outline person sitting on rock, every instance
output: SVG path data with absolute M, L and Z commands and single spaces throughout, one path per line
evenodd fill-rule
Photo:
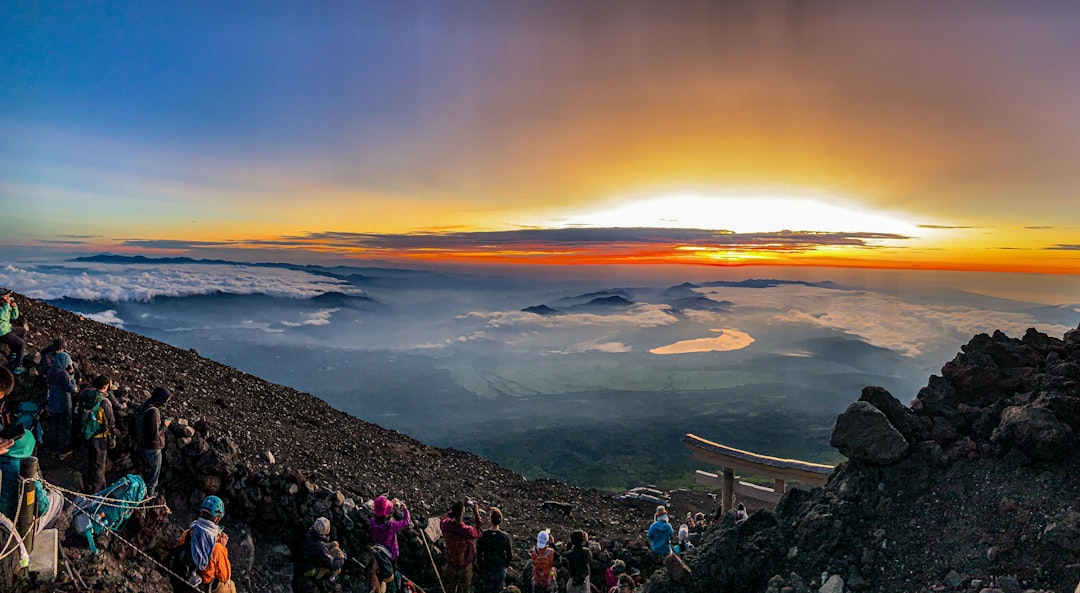
M 608 591 L 617 586 L 619 577 L 626 573 L 626 563 L 620 559 L 616 559 L 610 567 L 605 571 L 605 591 Z
M 444 578 L 447 593 L 469 593 L 472 579 L 472 566 L 475 555 L 475 541 L 483 534 L 479 527 L 482 523 L 479 508 L 472 500 L 454 502 L 447 515 L 441 519 L 440 524 L 446 546 L 446 567 Z M 463 519 L 466 506 L 472 508 L 476 526 L 466 524 Z
M 532 566 L 532 588 L 534 593 L 546 592 L 554 593 L 557 585 L 554 573 L 555 551 L 549 546 L 550 530 L 543 530 L 538 533 L 536 546 L 530 550 L 530 559 Z
M 12 322 L 19 317 L 18 305 L 14 300 L 12 292 L 6 288 L 0 288 L 0 342 L 8 345 L 11 350 L 11 356 L 14 362 L 13 375 L 24 373 L 23 361 L 25 354 L 25 328 L 20 326 L 13 326 Z
M 736 519 L 736 523 L 740 524 L 748 519 L 748 514 L 744 505 L 741 501 L 737 506 L 735 511 Z
M 224 503 L 219 497 L 211 495 L 206 497 L 200 505 L 199 516 L 181 536 L 177 543 L 177 549 L 188 545 L 187 552 L 191 562 L 194 566 L 194 574 L 189 585 L 208 585 L 210 591 L 215 592 L 221 589 L 236 591 L 231 581 L 231 564 L 228 557 L 228 535 L 218 526 L 225 513 Z
M 299 569 L 304 576 L 316 580 L 327 580 L 331 583 L 335 583 L 337 577 L 345 563 L 346 557 L 337 541 L 329 541 L 331 525 L 329 519 L 320 516 L 309 529 L 306 535 Z
M 397 560 L 400 552 L 398 543 L 397 534 L 411 523 L 410 513 L 404 502 L 396 498 L 391 501 L 385 496 L 380 495 L 373 500 L 373 515 L 369 521 L 370 530 L 373 543 L 384 546 L 389 551 L 393 561 L 395 585 L 397 590 L 401 588 L 398 579 L 398 572 Z M 400 512 L 401 516 L 398 520 L 394 518 L 395 512 Z
M 685 524 L 680 526 L 678 533 L 678 543 L 673 548 L 673 552 L 677 554 L 682 554 L 694 547 L 689 540 L 690 536 L 689 527 Z
M 47 441 L 50 449 L 55 452 L 62 453 L 69 449 L 71 440 L 72 408 L 72 398 L 76 391 L 76 384 L 71 375 L 71 359 L 68 353 L 61 351 L 54 354 L 51 365 L 46 374 L 46 380 L 49 389 L 46 409 L 49 414 L 49 429 Z
M 648 530 L 647 535 L 653 553 L 660 557 L 661 559 L 672 553 L 671 544 L 671 540 L 675 538 L 675 533 L 669 522 L 667 510 L 663 505 L 658 505 L 654 517 L 654 521 L 650 526 Z
M 592 552 L 587 548 L 588 534 L 582 530 L 574 530 L 570 537 L 571 549 L 562 555 L 567 562 L 569 573 L 569 578 L 566 584 L 566 593 L 589 593 L 591 588 L 591 579 L 590 568 L 592 561 Z
M 0 433 L 0 443 L 12 442 L 0 456 L 0 513 L 12 520 L 15 518 L 20 493 L 22 460 L 33 456 L 36 441 L 32 433 L 18 424 L 13 423 L 4 428 Z M 37 532 L 49 527 L 63 509 L 63 499 L 61 494 L 50 490 L 47 494 L 41 481 L 36 479 L 34 489 L 34 499 L 37 505 Z
M 500 529 L 503 516 L 499 508 L 491 507 L 490 512 L 491 528 L 484 531 L 476 543 L 478 576 L 477 593 L 501 593 L 505 587 L 506 572 L 513 559 L 512 544 L 510 536 Z
M 163 386 L 158 386 L 153 391 L 150 397 L 136 410 L 135 419 L 138 424 L 136 435 L 136 444 L 140 451 L 143 463 L 143 477 L 146 485 L 148 498 L 154 496 L 158 484 L 162 462 L 162 451 L 165 445 L 165 431 L 171 422 L 163 418 L 159 409 L 166 404 L 171 397 L 171 392 Z

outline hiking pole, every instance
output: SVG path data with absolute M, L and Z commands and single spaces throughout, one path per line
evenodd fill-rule
M 421 536 L 434 571 L 442 593 L 446 593 L 446 589 L 444 585 L 427 541 L 427 534 L 422 530 Z

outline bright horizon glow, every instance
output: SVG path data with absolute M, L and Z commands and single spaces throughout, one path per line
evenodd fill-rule
M 908 236 L 915 236 L 919 230 L 917 225 L 887 215 L 847 208 L 828 203 L 821 198 L 777 197 L 768 194 L 735 196 L 716 195 L 677 194 L 664 196 L 637 199 L 614 207 L 571 216 L 561 224 L 568 226 L 601 227 L 622 227 L 687 228 L 725 230 L 737 233 L 777 232 L 784 231 L 891 233 Z

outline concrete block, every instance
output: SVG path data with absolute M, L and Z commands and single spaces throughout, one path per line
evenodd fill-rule
M 37 572 L 39 579 L 46 581 L 54 581 L 57 577 L 58 573 L 59 559 L 58 555 L 59 547 L 58 531 L 54 529 L 46 529 L 36 534 L 34 541 L 34 547 L 30 554 L 29 572 Z

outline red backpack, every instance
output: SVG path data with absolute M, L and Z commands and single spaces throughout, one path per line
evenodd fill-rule
M 532 579 L 535 584 L 546 587 L 550 580 L 554 557 L 553 551 L 549 548 L 540 549 L 534 547 L 530 552 L 530 556 L 532 561 L 533 571 Z

